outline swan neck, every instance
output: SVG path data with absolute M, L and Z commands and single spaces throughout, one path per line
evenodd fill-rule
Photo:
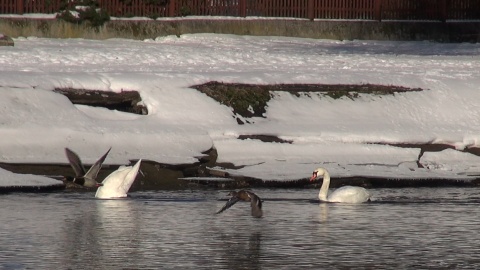
M 328 172 L 325 172 L 323 176 L 323 181 L 322 185 L 320 189 L 319 195 L 319 199 L 322 201 L 328 201 L 327 197 L 328 195 L 329 186 L 330 182 L 330 176 Z

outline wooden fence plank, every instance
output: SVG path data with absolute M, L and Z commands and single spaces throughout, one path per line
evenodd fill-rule
M 118 0 L 98 0 L 100 7 L 112 16 L 122 17 L 135 16 L 151 16 L 170 17 L 186 15 L 209 16 L 240 16 L 287 17 L 312 19 L 344 19 L 389 20 L 434 20 L 438 21 L 455 20 L 480 20 L 480 0 L 169 0 L 166 5 L 153 4 L 144 0 L 131 0 L 130 5 Z M 59 11 L 61 0 L 0 0 L 0 14 L 49 13 L 54 13 Z

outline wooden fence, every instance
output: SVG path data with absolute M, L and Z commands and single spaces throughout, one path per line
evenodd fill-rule
M 317 19 L 384 20 L 432 20 L 436 21 L 457 20 L 480 20 L 480 0 L 166 0 L 164 4 L 155 4 L 159 1 L 149 0 L 98 0 L 99 6 L 112 16 L 119 17 L 131 17 L 135 16 L 152 17 L 173 17 L 193 15 L 198 16 L 228 16 L 245 17 L 249 16 L 268 17 L 281 17 Z M 59 12 L 63 2 L 72 5 L 72 1 L 58 0 L 0 0 L 0 14 L 51 13 Z

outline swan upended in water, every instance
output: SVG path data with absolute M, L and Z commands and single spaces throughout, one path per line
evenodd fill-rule
M 97 190 L 95 197 L 103 199 L 114 198 L 118 198 L 127 197 L 127 194 L 137 175 L 141 164 L 141 159 L 133 166 L 122 166 L 108 176 L 104 179 L 101 186 Z
M 344 186 L 339 188 L 328 194 L 330 182 L 330 176 L 328 172 L 325 168 L 317 168 L 310 179 L 310 181 L 315 181 L 318 177 L 323 176 L 323 182 L 319 192 L 318 197 L 321 201 L 328 202 L 351 203 L 363 203 L 369 201 L 372 195 L 363 187 L 351 186 Z

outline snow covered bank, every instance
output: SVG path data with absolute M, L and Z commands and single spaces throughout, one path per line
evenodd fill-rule
M 63 187 L 63 182 L 47 177 L 37 175 L 27 174 L 17 174 L 0 168 L 0 193 L 6 192 L 21 191 L 46 191 L 62 189 Z
M 140 158 L 168 164 L 196 163 L 204 151 L 214 147 L 218 153 L 218 162 L 232 163 L 236 168 L 226 170 L 231 174 L 278 181 L 306 178 L 318 165 L 329 168 L 333 177 L 362 176 L 369 177 L 410 178 L 474 179 L 480 172 L 480 158 L 472 154 L 459 151 L 469 147 L 480 147 L 480 107 L 477 102 L 480 97 L 480 44 L 443 44 L 423 42 L 338 41 L 276 37 L 259 37 L 208 34 L 163 37 L 153 40 L 137 41 L 116 39 L 103 41 L 76 39 L 65 40 L 33 38 L 15 39 L 16 46 L 3 48 L 0 52 L 0 146 L 0 162 L 15 163 L 66 163 L 63 147 L 74 148 L 86 163 L 93 163 L 104 149 L 113 148 L 105 164 L 127 164 L 129 160 Z M 296 95 L 284 92 L 274 92 L 263 116 L 248 119 L 251 124 L 239 125 L 232 109 L 189 87 L 210 81 L 256 84 L 306 83 L 311 84 L 371 84 L 394 85 L 428 90 L 384 96 L 361 94 L 355 100 L 347 97 L 337 99 L 315 93 Z M 66 97 L 51 91 L 56 88 L 88 89 L 117 92 L 123 90 L 138 90 L 149 115 L 138 115 L 72 104 Z M 454 146 L 455 150 L 428 153 L 419 161 L 420 148 L 399 148 L 389 144 L 413 144 L 440 143 Z M 271 134 L 292 143 L 267 143 L 256 140 L 238 140 L 239 135 Z

